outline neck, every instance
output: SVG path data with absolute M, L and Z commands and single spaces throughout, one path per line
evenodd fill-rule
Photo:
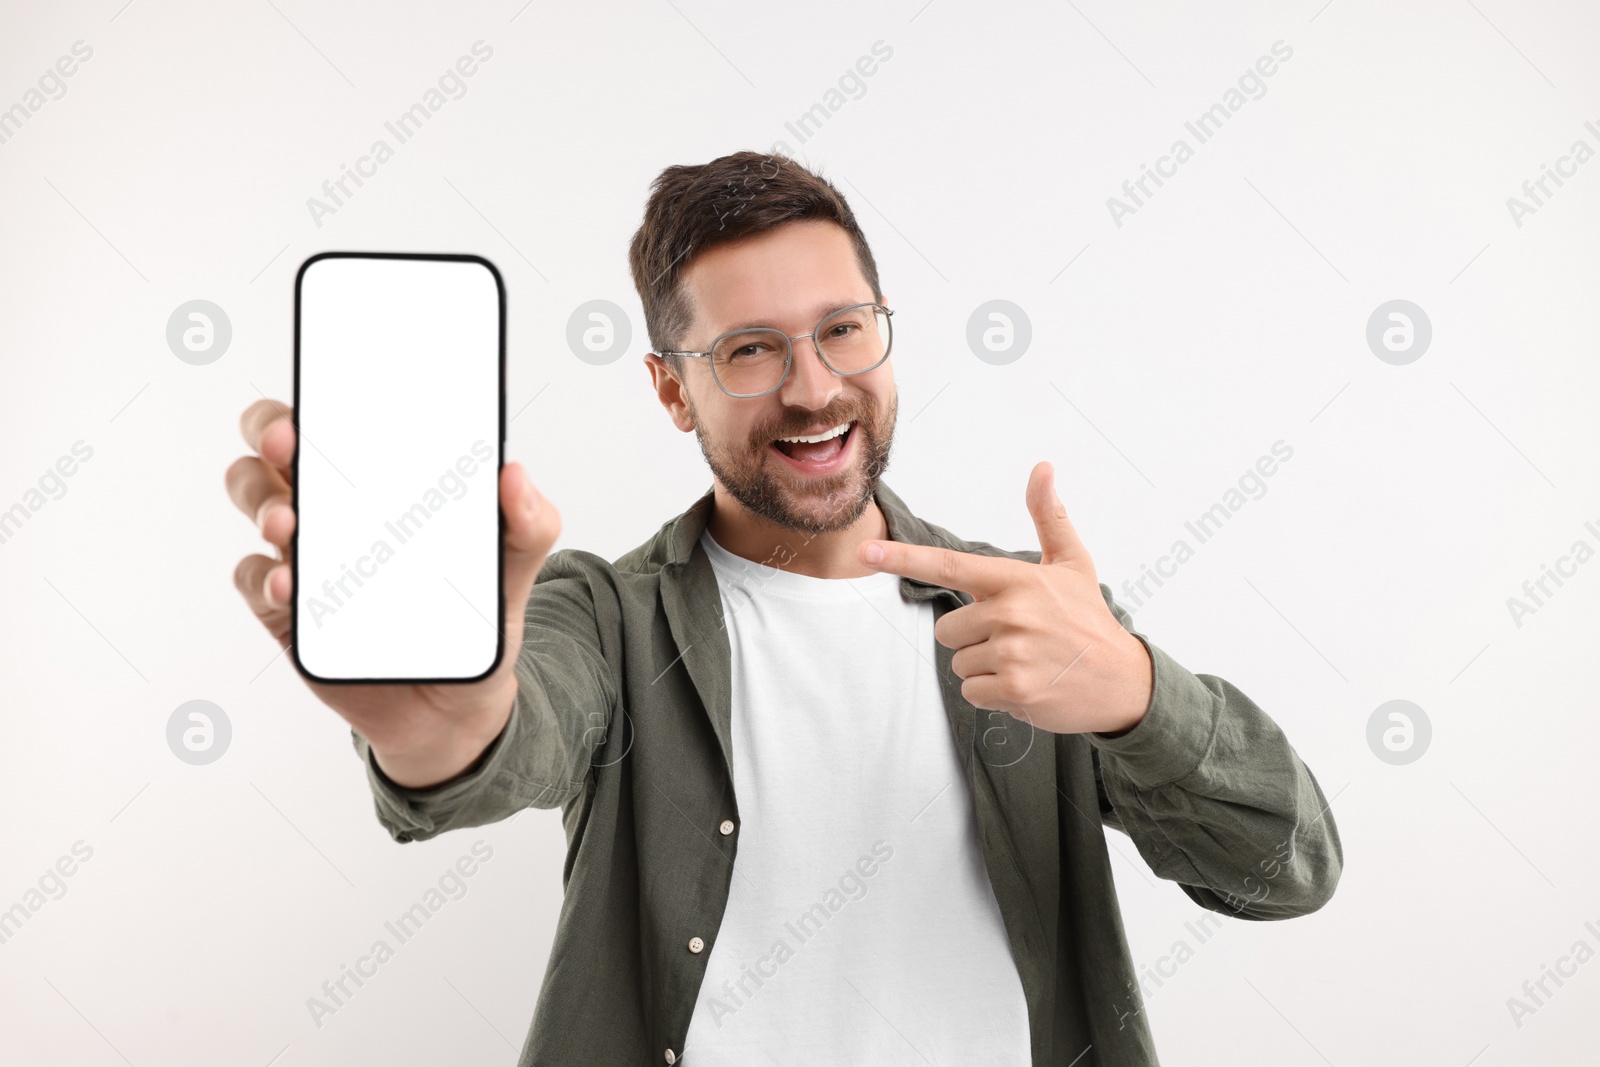
M 838 579 L 866 577 L 879 572 L 865 566 L 858 560 L 858 547 L 865 540 L 888 540 L 887 521 L 874 498 L 854 523 L 843 529 L 821 534 L 814 534 L 778 525 L 752 512 L 726 492 L 718 481 L 714 486 L 714 506 L 706 526 L 712 538 L 727 551 L 749 560 L 815 578 Z

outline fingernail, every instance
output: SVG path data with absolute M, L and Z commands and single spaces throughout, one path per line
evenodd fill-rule
M 867 543 L 864 551 L 864 555 L 867 562 L 874 564 L 881 562 L 884 558 L 885 553 L 881 545 L 875 542 Z
M 276 567 L 268 571 L 265 582 L 264 591 L 266 599 L 271 606 L 283 606 L 281 601 L 277 598 L 274 592 L 273 574 L 275 573 Z

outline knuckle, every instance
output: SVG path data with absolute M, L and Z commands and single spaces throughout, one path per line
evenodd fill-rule
M 240 415 L 240 427 L 247 439 L 253 426 L 263 421 L 262 416 L 263 412 L 272 402 L 264 397 L 249 404 Z
M 1006 631 L 1010 631 L 1020 629 L 1025 617 L 1025 612 L 1009 599 L 1001 597 L 994 600 L 991 608 L 996 629 Z
M 252 556 L 241 559 L 234 569 L 233 578 L 236 588 L 243 594 L 250 597 L 260 592 L 253 586 L 253 577 L 257 572 L 257 561 L 259 557 Z
M 251 467 L 252 457 L 239 456 L 226 468 L 224 481 L 226 486 L 231 490 L 236 489 L 243 484 Z
M 994 640 L 996 657 L 1001 665 L 1009 667 L 1020 666 L 1026 662 L 1026 653 L 1015 639 L 999 638 Z

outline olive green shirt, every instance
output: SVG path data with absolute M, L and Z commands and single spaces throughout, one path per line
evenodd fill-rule
M 673 1064 L 685 1055 L 683 1043 L 724 912 L 739 841 L 740 811 L 732 785 L 731 656 L 718 583 L 699 540 L 714 503 L 709 488 L 689 509 L 615 562 L 572 548 L 550 554 L 527 603 L 525 634 L 516 664 L 518 695 L 506 728 L 473 766 L 451 781 L 424 790 L 398 787 L 384 776 L 359 733 L 351 737 L 366 767 L 379 821 L 396 841 L 409 842 L 506 818 L 528 807 L 562 809 L 567 842 L 561 915 L 520 1066 Z M 1100 591 L 1120 623 L 1147 646 L 1153 665 L 1153 692 L 1145 718 L 1122 736 L 1044 733 L 1004 712 L 976 709 L 963 698 L 949 648 L 934 642 L 945 712 L 966 772 L 986 866 L 1026 998 L 1033 1067 L 1142 1067 L 1157 1063 L 1119 910 L 1103 827 L 1126 833 L 1150 867 L 1204 908 L 1247 919 L 1283 919 L 1315 911 L 1331 897 L 1342 870 L 1342 847 L 1322 789 L 1274 721 L 1240 690 L 1220 677 L 1192 674 L 1136 630 L 1103 582 Z M 891 540 L 1038 563 L 1039 550 L 1009 551 L 965 540 L 919 518 L 880 480 L 875 496 Z M 968 593 L 901 577 L 900 592 L 909 600 L 933 600 L 936 616 L 973 601 Z

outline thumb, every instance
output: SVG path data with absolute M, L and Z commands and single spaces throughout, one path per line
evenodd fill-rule
M 507 612 L 520 619 L 537 576 L 560 533 L 561 523 L 558 511 L 534 486 L 520 463 L 509 463 L 502 469 L 500 479 L 500 500 L 505 519 L 505 583 Z
M 1047 462 L 1042 461 L 1032 469 L 1027 494 L 1027 503 L 1035 524 L 1041 549 L 1041 564 L 1081 561 L 1092 568 L 1087 552 L 1077 534 L 1055 489 L 1053 466 Z

